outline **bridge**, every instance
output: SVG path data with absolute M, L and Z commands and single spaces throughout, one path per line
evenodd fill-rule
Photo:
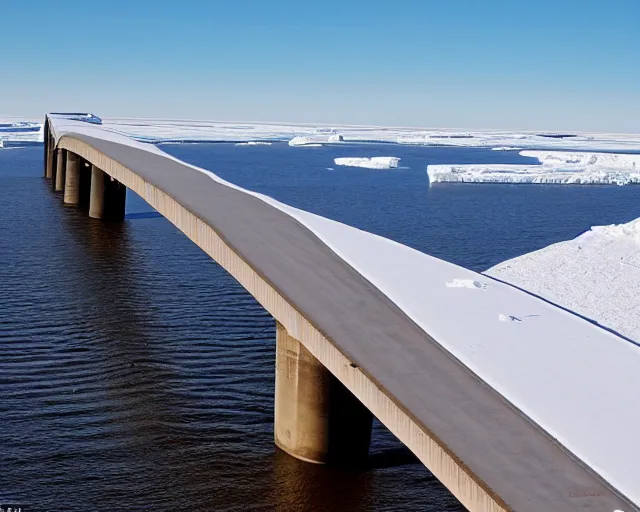
M 581 318 L 507 284 L 432 257 L 386 239 L 292 207 L 229 183 L 212 173 L 180 161 L 156 147 L 103 128 L 95 116 L 49 114 L 44 121 L 44 172 L 66 205 L 84 208 L 92 219 L 123 221 L 127 188 L 134 191 L 232 275 L 274 317 L 277 327 L 276 351 L 275 444 L 294 457 L 311 462 L 358 466 L 367 456 L 373 415 L 378 418 L 470 511 L 567 512 L 572 511 L 623 512 L 640 511 L 640 417 L 636 384 L 640 378 L 640 347 Z

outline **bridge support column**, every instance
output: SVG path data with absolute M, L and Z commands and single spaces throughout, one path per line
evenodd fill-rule
M 59 148 L 56 161 L 56 167 L 54 185 L 54 191 L 63 191 L 64 187 L 65 179 L 65 171 L 67 155 L 67 151 Z
M 77 155 L 67 150 L 64 191 L 64 203 L 71 205 L 78 205 L 79 201 L 79 159 Z
M 97 219 L 102 219 L 104 215 L 105 175 L 102 170 L 93 165 L 91 166 L 91 187 L 90 194 L 89 217 Z
M 126 186 L 110 176 L 104 174 L 104 204 L 103 217 L 105 220 L 116 221 L 123 221 L 125 216 L 126 194 Z
M 90 200 L 91 178 L 92 177 L 91 164 L 79 157 L 78 168 L 79 176 L 78 180 L 79 196 L 78 206 L 83 209 L 89 210 Z
M 46 158 L 45 177 L 51 179 L 53 174 L 54 156 L 54 146 L 55 142 L 53 137 L 49 137 L 47 148 Z
M 289 335 L 284 327 L 277 321 L 275 413 L 275 442 L 277 446 L 294 457 L 310 462 L 352 466 L 361 465 L 367 458 L 371 435 L 372 413 L 308 351 L 299 341 Z

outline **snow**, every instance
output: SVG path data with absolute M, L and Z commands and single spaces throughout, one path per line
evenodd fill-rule
M 327 134 L 321 131 L 316 131 L 313 135 L 307 136 L 295 136 L 287 143 L 291 146 L 310 146 L 315 147 L 330 143 L 340 143 L 345 141 L 343 135 L 333 133 Z
M 253 141 L 288 142 L 294 139 L 306 146 L 310 144 L 323 144 L 377 142 L 436 146 L 485 147 L 489 149 L 497 147 L 515 147 L 532 149 L 601 151 L 640 151 L 640 134 L 585 133 L 575 132 L 572 137 L 560 137 L 556 134 L 494 130 L 462 131 L 458 130 L 352 125 L 329 126 L 295 123 L 243 122 L 134 118 L 100 118 L 93 116 L 75 116 L 76 120 L 102 121 L 102 126 L 142 142 L 161 143 L 186 142 L 230 142 L 237 143 Z M 43 134 L 36 132 L 29 134 L 13 132 L 11 140 L 43 141 Z M 27 122 L 41 128 L 43 119 L 3 118 L 0 122 L 20 123 Z
M 218 182 L 257 197 L 301 222 L 340 257 L 399 307 L 419 326 L 454 356 L 577 457 L 582 460 L 633 501 L 640 504 L 640 466 L 634 462 L 640 458 L 637 434 L 640 429 L 640 409 L 634 406 L 640 386 L 640 348 L 614 334 L 547 302 L 487 276 L 505 277 L 495 270 L 483 275 L 435 258 L 382 237 L 291 207 L 262 194 L 244 190 L 203 169 L 188 165 Z M 594 274 L 602 269 L 621 296 L 607 290 L 607 296 L 621 307 L 637 299 L 624 294 L 637 289 L 624 279 L 640 279 L 640 246 L 628 233 L 637 233 L 638 226 L 593 229 L 579 245 L 592 245 L 590 265 L 579 268 Z M 177 160 L 154 146 L 131 140 L 121 134 L 84 123 L 54 119 L 54 132 L 57 138 L 64 133 L 84 133 L 114 140 Z M 560 263 L 567 265 L 556 276 L 565 276 L 564 282 L 575 289 L 580 278 L 570 258 L 551 254 L 545 271 Z M 590 301 L 602 303 L 602 290 L 606 279 L 592 289 Z M 615 262 L 611 244 L 622 244 L 615 248 L 624 258 Z M 638 309 L 627 309 L 624 316 L 640 318 Z M 537 277 L 551 282 L 542 271 Z M 545 267 L 536 261 L 530 268 Z M 575 256 L 580 249 L 573 247 L 571 254 Z
M 297 136 L 293 138 L 287 143 L 291 146 L 301 146 L 311 144 L 313 143 L 313 139 L 309 137 L 299 136 Z
M 624 154 L 588 152 L 532 151 L 520 151 L 521 156 L 538 159 L 540 165 L 470 164 L 460 165 L 429 165 L 427 171 L 430 183 L 449 182 L 482 183 L 541 183 L 564 184 L 609 184 L 624 185 L 640 183 L 640 154 Z
M 492 147 L 491 149 L 494 151 L 508 151 L 521 150 L 522 148 L 514 146 L 502 146 L 498 147 Z
M 156 143 L 185 141 L 230 142 L 240 142 L 264 140 L 288 142 L 295 139 L 294 145 L 301 141 L 302 145 L 314 144 L 375 142 L 420 144 L 429 146 L 492 147 L 518 146 L 534 149 L 547 149 L 627 151 L 640 151 L 640 135 L 614 134 L 575 133 L 575 138 L 552 138 L 536 132 L 490 131 L 468 131 L 433 129 L 428 130 L 402 127 L 360 126 L 349 125 L 333 126 L 320 126 L 313 124 L 251 122 L 234 122 L 156 119 L 112 118 L 102 118 L 103 126 L 139 140 Z
M 529 151 L 525 150 L 520 152 L 521 156 L 536 158 L 543 166 L 558 167 L 589 167 L 616 170 L 640 171 L 640 154 L 625 154 L 605 153 L 583 152 L 539 151 Z
M 573 240 L 558 243 L 499 264 L 484 273 L 527 290 L 594 321 L 603 326 L 640 343 L 640 248 L 640 218 L 626 224 L 595 227 Z
M 14 142 L 18 143 L 23 142 L 28 143 L 43 142 L 44 138 L 42 128 L 43 124 L 34 120 L 30 120 L 15 118 L 0 118 L 0 144 L 4 142 Z
M 373 157 L 369 158 L 363 157 L 343 157 L 339 158 L 335 158 L 334 161 L 335 165 L 342 166 L 359 167 L 373 169 L 388 169 L 397 168 L 400 158 L 396 157 Z
M 460 288 L 479 289 L 483 289 L 487 287 L 486 283 L 481 281 L 466 279 L 455 279 L 445 283 L 447 287 L 452 288 Z
M 273 144 L 271 142 L 257 141 L 249 141 L 247 142 L 243 142 L 237 143 L 234 145 L 239 146 L 250 146 L 265 145 L 269 145 Z

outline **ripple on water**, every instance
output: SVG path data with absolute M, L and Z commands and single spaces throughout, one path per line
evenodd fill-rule
M 414 508 L 437 511 L 461 510 L 456 503 L 381 425 L 375 427 L 371 470 L 364 472 L 346 471 L 301 463 L 276 450 L 273 445 L 274 321 L 239 285 L 164 219 L 141 216 L 117 225 L 91 221 L 81 212 L 64 206 L 41 177 L 41 147 L 0 153 L 0 336 L 0 445 L 4 457 L 0 478 L 0 500 L 17 500 L 49 510 L 81 511 L 145 508 L 203 510 L 403 510 Z M 141 206 L 139 198 L 133 197 L 129 204 Z

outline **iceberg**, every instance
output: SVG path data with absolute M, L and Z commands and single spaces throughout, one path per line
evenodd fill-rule
M 288 145 L 291 146 L 306 146 L 314 144 L 317 145 L 317 142 L 309 137 L 305 136 L 297 136 L 288 141 Z
M 636 170 L 640 171 L 640 154 L 599 153 L 591 152 L 578 152 L 544 151 L 527 150 L 519 152 L 521 156 L 536 158 L 542 165 L 555 167 L 560 166 L 593 167 L 597 166 L 606 169 L 615 169 L 635 171 Z
M 369 158 L 363 157 L 344 157 L 340 158 L 335 158 L 334 161 L 335 165 L 341 166 L 358 167 L 372 169 L 388 169 L 397 168 L 400 158 L 396 157 L 373 157 Z
M 520 155 L 537 159 L 540 163 L 536 165 L 478 164 L 452 165 L 428 165 L 427 172 L 431 184 L 446 182 L 483 183 L 522 183 L 545 184 L 607 184 L 624 185 L 640 183 L 640 154 L 630 154 L 546 151 L 525 151 L 520 151 Z
M 315 134 L 312 136 L 296 136 L 291 139 L 288 144 L 291 146 L 319 146 L 328 143 L 337 143 L 344 142 L 344 138 L 342 134 L 332 133 L 327 135 L 323 134 Z
M 7 119 L 0 119 L 0 147 L 6 147 L 6 142 L 22 144 L 32 144 L 44 141 L 43 124 L 40 122 L 19 120 Z

